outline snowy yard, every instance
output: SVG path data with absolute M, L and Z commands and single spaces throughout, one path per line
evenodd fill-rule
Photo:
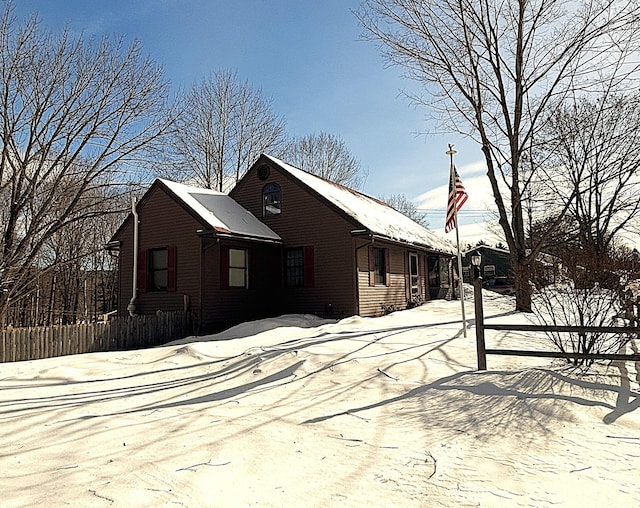
M 0 490 L 2 507 L 51 506 L 105 507 L 110 506 L 428 506 L 640 506 L 640 399 L 636 365 L 602 367 L 595 375 L 583 376 L 563 370 L 543 359 L 488 356 L 488 372 L 476 373 L 475 330 L 471 325 L 466 339 L 462 334 L 459 302 L 433 301 L 421 307 L 374 319 L 354 317 L 334 323 L 307 316 L 293 316 L 242 325 L 217 336 L 187 339 L 173 345 L 146 350 L 90 354 L 0 365 Z M 485 316 L 501 323 L 527 322 L 524 316 L 511 312 L 513 301 L 507 297 L 485 297 Z M 487 332 L 490 345 L 520 347 L 534 339 L 521 334 Z

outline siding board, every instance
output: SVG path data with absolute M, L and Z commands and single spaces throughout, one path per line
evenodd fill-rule
M 358 252 L 358 269 L 360 304 L 360 316 L 378 316 L 383 314 L 387 308 L 405 309 L 407 305 L 406 292 L 405 261 L 406 249 L 392 244 L 385 244 L 379 243 L 379 247 L 388 249 L 388 265 L 390 285 L 370 285 L 369 249 L 361 248 Z

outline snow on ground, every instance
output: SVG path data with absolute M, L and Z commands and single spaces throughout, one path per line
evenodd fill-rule
M 542 359 L 489 356 L 487 372 L 476 372 L 474 320 L 465 339 L 462 332 L 459 302 L 433 301 L 418 308 L 371 319 L 352 317 L 334 323 L 311 316 L 293 316 L 242 325 L 217 336 L 192 338 L 149 350 L 89 354 L 2 365 L 0 377 L 0 503 L 3 507 L 50 506 L 106 507 L 111 506 L 312 506 L 414 506 L 418 507 L 503 506 L 640 506 L 637 470 L 640 466 L 640 396 L 635 365 L 605 366 L 590 376 L 565 371 Z M 525 316 L 511 312 L 513 301 L 505 296 L 485 297 L 485 315 L 493 321 L 527 323 Z M 491 332 L 489 346 L 529 347 L 542 339 L 502 332 Z M 469 302 L 466 315 L 473 317 L 473 305 Z

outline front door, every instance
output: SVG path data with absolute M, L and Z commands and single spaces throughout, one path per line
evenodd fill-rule
M 418 263 L 418 257 L 416 253 L 409 253 L 409 264 L 410 286 L 410 290 L 411 298 L 413 301 L 417 300 L 420 296 L 419 282 Z

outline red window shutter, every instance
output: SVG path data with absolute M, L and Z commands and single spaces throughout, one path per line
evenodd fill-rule
M 168 292 L 177 292 L 177 248 L 175 245 L 167 246 L 167 257 L 168 277 L 168 281 L 167 288 Z
M 385 275 L 385 282 L 387 287 L 391 286 L 390 265 L 390 253 L 389 249 L 384 249 L 385 267 L 386 272 Z
M 220 289 L 229 289 L 229 246 L 220 246 Z
M 146 292 L 146 288 L 147 272 L 146 268 L 147 260 L 147 249 L 140 249 L 138 253 L 137 281 L 137 290 L 140 295 Z
M 374 249 L 372 245 L 369 245 L 368 250 L 369 272 L 369 286 L 375 286 L 375 268 Z
M 303 247 L 304 276 L 304 287 L 309 288 L 315 287 L 314 247 L 312 246 Z

